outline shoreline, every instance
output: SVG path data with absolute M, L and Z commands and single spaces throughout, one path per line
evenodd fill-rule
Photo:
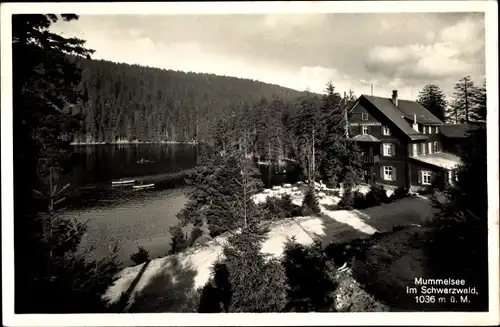
M 184 142 L 174 141 L 148 141 L 144 142 L 132 141 L 118 141 L 114 142 L 72 142 L 69 144 L 73 146 L 78 145 L 117 145 L 146 144 L 168 144 L 189 145 L 196 145 L 201 144 L 201 142 L 191 141 Z

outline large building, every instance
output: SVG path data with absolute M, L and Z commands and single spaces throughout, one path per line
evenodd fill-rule
M 457 156 L 455 140 L 460 139 L 465 135 L 465 127 L 445 124 L 417 102 L 398 99 L 398 93 L 395 89 L 391 97 L 386 98 L 374 96 L 361 95 L 348 111 L 347 128 L 349 138 L 355 141 L 364 153 L 364 180 L 368 183 L 377 183 L 397 187 L 402 186 L 412 190 L 416 190 L 424 188 L 431 184 L 437 177 L 451 182 L 455 180 L 455 171 L 461 159 Z

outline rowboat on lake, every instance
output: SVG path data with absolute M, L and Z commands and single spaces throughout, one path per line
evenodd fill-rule
M 118 186 L 131 184 L 135 183 L 135 180 L 121 180 L 119 181 L 112 181 L 112 186 Z
M 142 189 L 146 189 L 153 188 L 155 184 L 145 184 L 141 185 L 134 185 L 133 188 L 138 190 Z

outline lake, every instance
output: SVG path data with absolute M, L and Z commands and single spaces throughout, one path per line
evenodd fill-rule
M 166 255 L 170 247 L 171 237 L 169 227 L 177 223 L 176 215 L 184 206 L 187 201 L 186 195 L 187 187 L 149 189 L 145 190 L 134 190 L 130 187 L 111 187 L 111 181 L 136 178 L 181 172 L 195 167 L 200 149 L 195 145 L 165 144 L 120 144 L 114 145 L 105 144 L 101 145 L 73 145 L 72 170 L 62 179 L 79 188 L 90 190 L 92 201 L 79 200 L 77 205 L 70 206 L 63 214 L 68 217 L 75 217 L 81 221 L 86 221 L 88 228 L 81 245 L 83 250 L 93 244 L 95 248 L 89 259 L 96 259 L 106 256 L 115 241 L 120 245 L 119 260 L 125 265 L 133 264 L 129 257 L 141 246 L 150 252 L 150 259 Z M 267 187 L 274 185 L 299 180 L 297 175 L 276 174 L 263 165 L 260 169 Z

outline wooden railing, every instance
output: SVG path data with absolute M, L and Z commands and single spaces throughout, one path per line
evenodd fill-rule
M 380 162 L 379 161 L 379 155 L 371 155 L 368 153 L 369 154 L 364 154 L 362 158 L 362 162 L 366 164 L 371 164 Z

